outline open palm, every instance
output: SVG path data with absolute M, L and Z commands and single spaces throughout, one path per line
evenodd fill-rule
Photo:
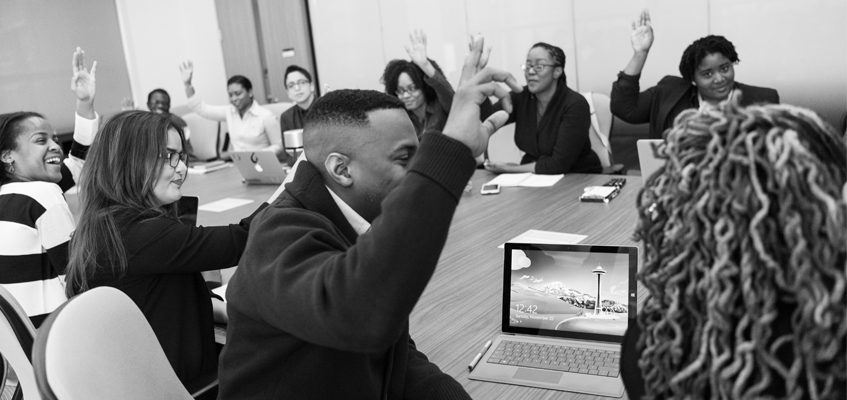
M 96 80 L 95 76 L 97 63 L 94 62 L 90 70 L 85 67 L 84 51 L 77 47 L 73 55 L 72 65 L 73 73 L 71 84 L 71 89 L 75 94 L 78 100 L 83 101 L 91 101 L 94 97 L 96 93 Z
M 632 26 L 631 39 L 633 50 L 637 52 L 642 51 L 648 51 L 652 45 L 654 38 L 649 12 L 644 10 L 637 21 L 633 22 Z

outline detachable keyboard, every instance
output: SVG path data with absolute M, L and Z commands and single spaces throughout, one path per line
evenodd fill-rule
M 527 367 L 593 375 L 615 377 L 619 376 L 619 363 L 620 355 L 618 351 L 601 350 L 561 345 L 557 345 L 530 343 L 502 340 L 487 361 L 489 363 Z

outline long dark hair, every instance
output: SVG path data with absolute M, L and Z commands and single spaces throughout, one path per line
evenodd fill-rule
M 70 243 L 69 259 L 66 278 L 66 293 L 69 297 L 89 289 L 88 280 L 95 272 L 109 267 L 117 277 L 125 274 L 127 262 L 118 221 L 130 217 L 146 218 L 164 215 L 175 215 L 175 204 L 163 206 L 156 200 L 153 189 L 164 164 L 159 156 L 166 150 L 169 129 L 178 131 L 184 146 L 184 137 L 181 128 L 175 125 L 169 116 L 142 111 L 126 111 L 116 115 L 103 126 L 90 148 L 80 181 L 80 200 L 82 212 L 78 225 Z
M 0 114 L 0 155 L 7 151 L 14 151 L 17 147 L 17 137 L 21 132 L 19 128 L 21 123 L 26 120 L 33 117 L 44 119 L 44 117 L 39 113 L 27 111 L 19 111 L 10 113 Z M 13 175 L 9 172 L 9 167 L 4 164 L 0 170 L 0 185 L 6 184 L 14 179 Z

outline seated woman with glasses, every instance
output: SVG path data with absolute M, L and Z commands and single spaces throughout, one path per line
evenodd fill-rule
M 639 20 L 632 24 L 631 42 L 634 54 L 612 87 L 610 108 L 614 115 L 629 123 L 650 123 L 650 138 L 661 139 L 664 131 L 672 126 L 674 120 L 683 110 L 713 108 L 720 102 L 734 97 L 740 90 L 744 95 L 739 99 L 741 106 L 758 103 L 779 103 L 778 92 L 773 89 L 746 85 L 735 81 L 734 65 L 740 60 L 733 44 L 722 36 L 711 35 L 700 38 L 686 48 L 680 60 L 679 71 L 682 77 L 666 76 L 656 85 L 640 93 L 639 79 L 654 38 L 649 14 L 646 10 L 641 13 Z
M 77 98 L 73 140 L 68 157 L 63 160 L 63 151 L 56 139 L 55 130 L 44 116 L 35 112 L 23 111 L 0 114 L 0 237 L 3 243 L 0 248 L 0 284 L 14 296 L 36 327 L 56 308 L 67 300 L 60 275 L 64 275 L 68 260 L 68 243 L 75 228 L 74 219 L 63 193 L 75 185 L 83 166 L 88 148 L 98 129 L 99 119 L 93 107 L 95 95 L 95 63 L 89 72 L 85 67 L 83 50 L 77 48 L 73 56 L 73 69 L 72 88 Z
M 538 174 L 585 173 L 598 173 L 602 171 L 600 160 L 591 147 L 589 136 L 590 118 L 589 105 L 584 97 L 567 86 L 564 70 L 565 62 L 565 54 L 561 48 L 541 42 L 533 45 L 527 55 L 526 64 L 522 65 L 527 84 L 521 93 L 511 93 L 511 100 L 514 108 L 506 123 L 515 123 L 514 139 L 518 148 L 525 153 L 519 165 L 510 163 L 501 163 L 486 160 L 485 169 L 498 173 L 532 172 Z M 500 108 L 498 102 L 493 109 Z
M 230 226 L 198 227 L 182 223 L 177 216 L 177 202 L 182 196 L 181 188 L 187 176 L 186 154 L 183 147 L 184 139 L 181 129 L 168 116 L 140 111 L 125 111 L 111 118 L 103 127 L 91 147 L 80 184 L 81 217 L 70 245 L 70 257 L 66 278 L 66 292 L 69 297 L 99 286 L 110 286 L 122 290 L 137 304 L 149 322 L 178 377 L 186 385 L 215 376 L 218 358 L 215 344 L 211 298 L 201 272 L 236 265 L 245 247 L 251 216 Z
M 847 197 L 847 148 L 841 135 L 810 110 L 787 105 L 756 105 L 740 108 L 735 99 L 707 112 L 682 111 L 656 152 L 666 162 L 660 170 L 647 179 L 637 201 L 640 220 L 635 234 L 643 241 L 644 259 L 638 274 L 639 286 L 647 290 L 637 312 L 638 323 L 629 326 L 622 348 L 621 371 L 630 399 L 648 398 L 817 399 L 847 399 L 847 269 Z
M 196 93 L 192 84 L 193 70 L 193 64 L 190 60 L 180 64 L 181 76 L 185 86 L 185 93 L 188 99 L 188 105 L 191 110 L 204 118 L 219 121 L 225 121 L 229 130 L 232 151 L 273 151 L 281 160 L 286 157 L 282 144 L 279 125 L 271 111 L 261 106 L 254 100 L 251 81 L 246 77 L 239 75 L 232 76 L 227 82 L 227 90 L 231 104 L 227 106 L 214 106 L 204 103 Z M 230 158 L 226 152 L 220 156 L 225 159 Z
M 427 44 L 426 35 L 419 30 L 410 34 L 411 45 L 405 48 L 412 61 L 397 59 L 390 61 L 385 68 L 381 80 L 385 86 L 385 92 L 402 100 L 419 139 L 425 132 L 436 131 L 440 132 L 443 128 L 451 107 L 454 91 L 436 62 L 427 57 Z

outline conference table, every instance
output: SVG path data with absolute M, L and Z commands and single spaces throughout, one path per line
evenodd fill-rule
M 578 201 L 584 187 L 602 184 L 617 176 L 580 174 L 567 174 L 552 187 L 504 187 L 498 195 L 480 195 L 480 186 L 497 175 L 484 170 L 477 170 L 471 180 L 471 189 L 463 193 L 454 217 L 446 244 L 432 278 L 410 317 L 410 332 L 419 349 L 446 373 L 454 377 L 476 399 L 585 399 L 606 398 L 599 396 L 478 381 L 468 379 L 468 364 L 481 349 L 483 343 L 499 334 L 501 321 L 503 251 L 498 246 L 530 229 L 586 235 L 580 243 L 607 245 L 638 245 L 632 238 L 637 218 L 635 200 L 642 183 L 639 176 L 625 176 L 627 181 L 620 194 L 609 203 L 587 203 Z M 183 193 L 200 197 L 201 209 L 198 214 L 198 224 L 215 225 L 233 223 L 248 215 L 274 192 L 275 186 L 244 185 L 235 168 L 226 168 L 204 175 L 190 175 L 183 187 Z M 249 204 L 218 212 L 203 211 L 203 205 L 224 198 L 251 200 Z M 638 296 L 640 302 L 644 295 L 639 285 Z

